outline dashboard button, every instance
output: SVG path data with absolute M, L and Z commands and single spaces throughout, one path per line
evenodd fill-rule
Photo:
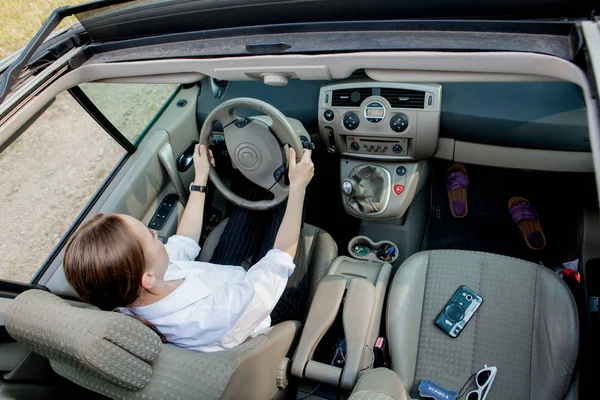
M 356 129 L 359 125 L 359 120 L 358 116 L 354 113 L 350 112 L 344 116 L 343 123 L 344 127 L 349 130 L 353 130 Z
M 406 175 L 406 168 L 404 166 L 400 166 L 396 168 L 396 173 L 398 176 L 402 176 Z
M 393 146 L 393 152 L 396 153 L 401 153 L 403 150 L 402 146 L 398 144 L 397 144 Z
M 403 191 L 404 190 L 404 186 L 400 185 L 394 185 L 394 191 L 396 195 L 400 195 Z
M 334 114 L 332 110 L 326 110 L 323 115 L 325 120 L 330 121 L 332 121 L 334 118 Z
M 352 150 L 357 151 L 360 149 L 360 145 L 356 142 L 352 142 L 350 146 Z
M 408 118 L 403 114 L 396 114 L 390 121 L 390 126 L 393 131 L 398 132 L 402 132 L 407 129 L 408 125 Z

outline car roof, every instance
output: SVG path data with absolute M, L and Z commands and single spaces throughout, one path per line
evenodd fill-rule
M 106 6 L 98 8 L 97 2 L 93 7 L 85 5 L 72 8 L 75 14 L 93 40 L 98 41 L 143 37 L 148 36 L 250 26 L 351 21 L 411 20 L 420 19 L 487 19 L 502 20 L 588 18 L 593 14 L 594 2 L 590 0 L 477 0 L 424 0 L 402 1 L 376 0 L 226 0 L 207 1 L 203 0 L 147 0 L 127 1 L 119 0 L 105 2 Z

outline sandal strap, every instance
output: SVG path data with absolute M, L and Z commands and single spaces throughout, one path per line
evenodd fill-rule
M 447 191 L 450 191 L 462 188 L 468 188 L 469 184 L 469 179 L 467 173 L 463 171 L 454 171 L 446 174 L 446 187 Z
M 513 220 L 516 225 L 522 220 L 531 220 L 538 219 L 539 215 L 534 205 L 530 203 L 526 202 L 520 202 L 511 207 L 509 211 Z

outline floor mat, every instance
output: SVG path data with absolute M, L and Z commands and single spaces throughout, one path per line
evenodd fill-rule
M 465 218 L 459 219 L 453 217 L 450 211 L 445 185 L 445 176 L 449 163 L 436 162 L 433 169 L 432 206 L 429 222 L 422 246 L 423 250 L 442 249 L 456 249 L 480 251 L 505 255 L 543 264 L 552 267 L 579 257 L 579 221 L 582 209 L 585 204 L 595 201 L 595 186 L 592 174 L 576 174 L 514 170 L 466 165 L 470 181 L 468 192 L 469 211 Z M 534 251 L 528 248 L 519 230 L 512 220 L 508 211 L 507 203 L 512 196 L 522 196 L 535 205 L 540 215 L 540 222 L 547 240 L 547 245 L 542 251 Z

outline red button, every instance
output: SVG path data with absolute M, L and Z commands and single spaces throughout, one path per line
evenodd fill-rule
M 404 190 L 404 186 L 400 185 L 394 185 L 394 193 L 395 191 L 396 195 L 400 195 L 403 191 Z

